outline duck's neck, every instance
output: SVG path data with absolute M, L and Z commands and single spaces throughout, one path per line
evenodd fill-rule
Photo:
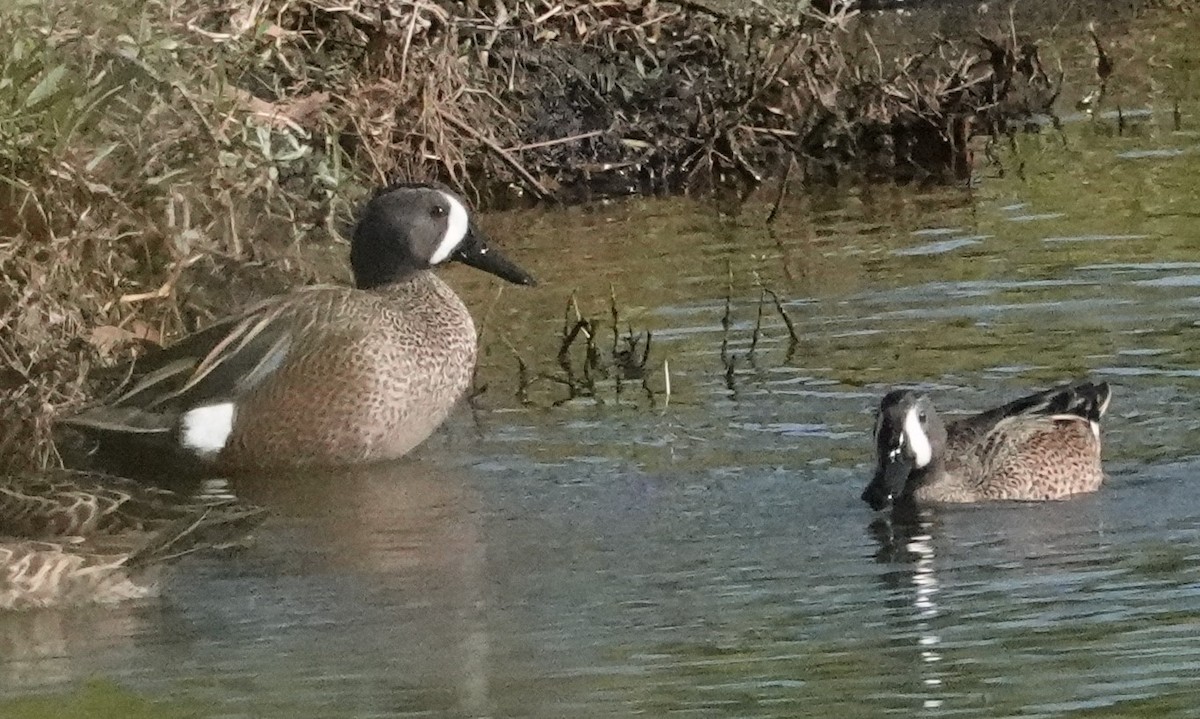
M 912 470 L 906 485 L 906 494 L 913 494 L 921 489 L 934 483 L 945 473 L 945 467 L 943 457 L 935 453 L 928 464 L 924 467 Z
M 371 288 L 370 292 L 405 304 L 410 312 L 421 313 L 425 312 L 444 313 L 450 308 L 469 314 L 456 293 L 432 270 L 417 270 L 406 274 L 401 278 L 383 285 Z
M 358 289 L 386 293 L 390 290 L 406 286 L 422 276 L 432 274 L 427 270 L 412 268 L 404 268 L 398 270 L 394 270 L 384 275 L 376 275 L 368 271 L 355 273 L 355 284 Z

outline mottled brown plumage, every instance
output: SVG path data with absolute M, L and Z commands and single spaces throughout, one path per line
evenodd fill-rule
M 990 500 L 1055 500 L 1098 489 L 1103 481 L 1099 424 L 1111 395 L 1107 384 L 1086 382 L 1057 387 L 1023 398 L 987 412 L 943 424 L 927 396 L 901 389 L 884 396 L 877 416 L 875 434 L 877 459 L 876 472 L 861 498 L 879 510 L 894 500 L 951 503 L 975 502 Z
M 436 264 L 455 259 L 520 284 L 533 284 L 531 277 L 488 246 L 458 196 L 439 186 L 395 185 L 380 192 L 367 204 L 350 246 L 356 287 L 316 286 L 275 297 L 185 339 L 154 356 L 131 387 L 110 406 L 92 409 L 66 422 L 99 437 L 168 439 L 226 470 L 305 465 L 340 465 L 398 458 L 425 440 L 444 420 L 468 387 L 476 359 L 476 332 L 470 313 L 455 293 L 430 270 Z
M 108 603 L 150 596 L 156 592 L 160 569 L 181 556 L 239 540 L 265 517 L 265 510 L 241 503 L 228 494 L 201 494 L 189 497 L 109 475 L 65 470 L 52 470 L 44 472 L 0 477 L 0 609 L 22 609 L 84 603 Z

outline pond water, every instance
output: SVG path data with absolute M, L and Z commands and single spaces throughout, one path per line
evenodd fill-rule
M 535 289 L 504 288 L 465 268 L 445 273 L 475 310 L 485 339 L 478 382 L 487 390 L 410 459 L 362 471 L 238 480 L 236 490 L 276 512 L 251 547 L 233 556 L 186 560 L 166 583 L 163 600 L 146 605 L 1 615 L 0 716 L 83 716 L 358 717 L 381 716 L 504 717 L 1194 716 L 1200 697 L 1200 392 L 1200 137 L 1196 104 L 1177 132 L 1169 103 L 1155 96 L 1154 112 L 1134 115 L 1121 135 L 1112 116 L 1068 118 L 1064 132 L 1021 138 L 968 189 L 861 188 L 797 196 L 768 227 L 769 196 L 731 216 L 686 198 L 494 216 L 484 223 L 543 283 Z M 870 512 L 857 497 L 870 473 L 872 409 L 894 383 L 922 386 L 948 414 L 978 409 L 1085 374 L 1108 380 L 1115 390 L 1104 441 L 1110 480 L 1101 493 L 1066 503 L 944 508 L 906 526 Z M 643 379 L 598 377 L 586 397 L 544 377 L 519 392 L 517 353 L 533 374 L 555 375 L 564 313 L 572 293 L 583 316 L 598 319 L 600 350 L 609 351 L 612 303 L 622 328 L 653 333 Z M 794 342 L 763 287 L 774 291 L 798 335 Z

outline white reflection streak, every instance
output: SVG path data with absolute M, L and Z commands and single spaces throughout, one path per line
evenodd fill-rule
M 936 600 L 939 584 L 934 571 L 934 561 L 935 557 L 930 534 L 912 536 L 906 548 L 917 556 L 912 579 L 915 591 L 914 605 L 917 610 L 917 627 L 920 634 L 918 641 L 920 647 L 922 684 L 932 694 L 923 701 L 924 709 L 935 709 L 942 706 L 944 699 L 933 695 L 942 687 L 941 671 L 936 668 L 942 657 L 939 648 L 941 641 L 933 626 L 933 621 L 939 614 Z

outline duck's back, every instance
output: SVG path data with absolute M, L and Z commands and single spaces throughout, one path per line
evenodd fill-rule
M 1060 499 L 1074 494 L 1096 490 L 1103 481 L 1098 421 L 1108 402 L 1108 386 L 1088 384 L 1056 389 L 1030 396 L 992 411 L 948 423 L 943 475 L 923 490 L 925 501 L 975 501 L 989 499 L 1031 500 Z

